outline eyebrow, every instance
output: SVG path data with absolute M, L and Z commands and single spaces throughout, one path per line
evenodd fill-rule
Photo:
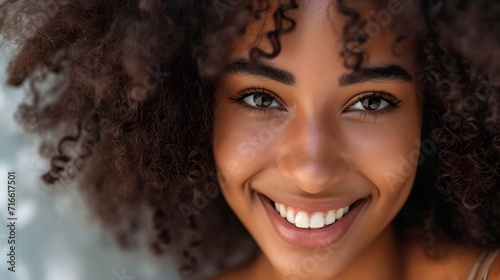
M 401 66 L 391 64 L 381 66 L 361 68 L 354 72 L 347 74 L 342 75 L 339 79 L 339 86 L 346 86 L 358 83 L 373 81 L 377 81 L 408 82 L 412 81 L 413 79 L 411 74 Z
M 362 68 L 352 73 L 342 75 L 338 80 L 339 86 L 346 86 L 360 83 L 373 81 L 378 82 L 386 81 L 397 82 L 409 82 L 413 80 L 412 75 L 402 67 L 394 64 L 389 64 L 380 66 Z M 294 75 L 287 71 L 262 63 L 255 65 L 251 65 L 249 61 L 245 59 L 239 59 L 229 64 L 226 69 L 226 73 L 252 76 L 256 76 L 269 79 L 291 86 L 295 84 L 295 79 Z
M 251 76 L 256 76 L 273 80 L 290 86 L 295 84 L 295 80 L 294 76 L 290 72 L 276 68 L 272 66 L 263 63 L 259 63 L 256 65 L 251 65 L 249 61 L 245 59 L 240 59 L 228 65 L 226 69 L 227 73 L 234 74 L 239 74 Z

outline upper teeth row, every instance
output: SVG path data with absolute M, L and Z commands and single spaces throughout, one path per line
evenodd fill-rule
M 327 212 L 315 212 L 310 214 L 304 211 L 297 211 L 291 207 L 275 202 L 274 203 L 275 209 L 279 214 L 289 222 L 299 228 L 311 228 L 315 229 L 324 227 L 324 226 L 333 224 L 337 220 L 343 217 L 349 210 L 349 206 L 339 209 L 335 210 L 331 210 Z

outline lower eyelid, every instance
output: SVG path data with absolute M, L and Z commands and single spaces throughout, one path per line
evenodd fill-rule
M 269 109 L 253 107 L 246 104 L 238 104 L 241 106 L 241 110 L 243 110 L 243 111 L 251 114 L 264 115 L 272 113 L 273 109 L 277 109 L 275 108 L 271 108 Z

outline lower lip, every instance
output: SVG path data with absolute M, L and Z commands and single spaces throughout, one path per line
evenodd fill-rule
M 298 228 L 290 223 L 278 213 L 272 205 L 270 199 L 259 193 L 259 198 L 260 198 L 275 230 L 282 239 L 295 246 L 305 248 L 316 248 L 329 246 L 339 241 L 344 236 L 351 226 L 361 210 L 366 203 L 367 199 L 357 202 L 348 213 L 339 220 L 332 224 L 319 229 L 302 228 Z

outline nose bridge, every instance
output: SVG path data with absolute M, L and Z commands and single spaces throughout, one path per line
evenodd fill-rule
M 307 115 L 303 114 L 295 118 L 287 127 L 287 137 L 285 137 L 282 147 L 282 153 L 278 163 L 278 167 L 282 175 L 294 182 L 296 186 L 309 193 L 318 193 L 339 182 L 343 179 L 347 172 L 347 159 L 343 156 L 341 136 L 337 125 L 326 115 L 317 111 Z

